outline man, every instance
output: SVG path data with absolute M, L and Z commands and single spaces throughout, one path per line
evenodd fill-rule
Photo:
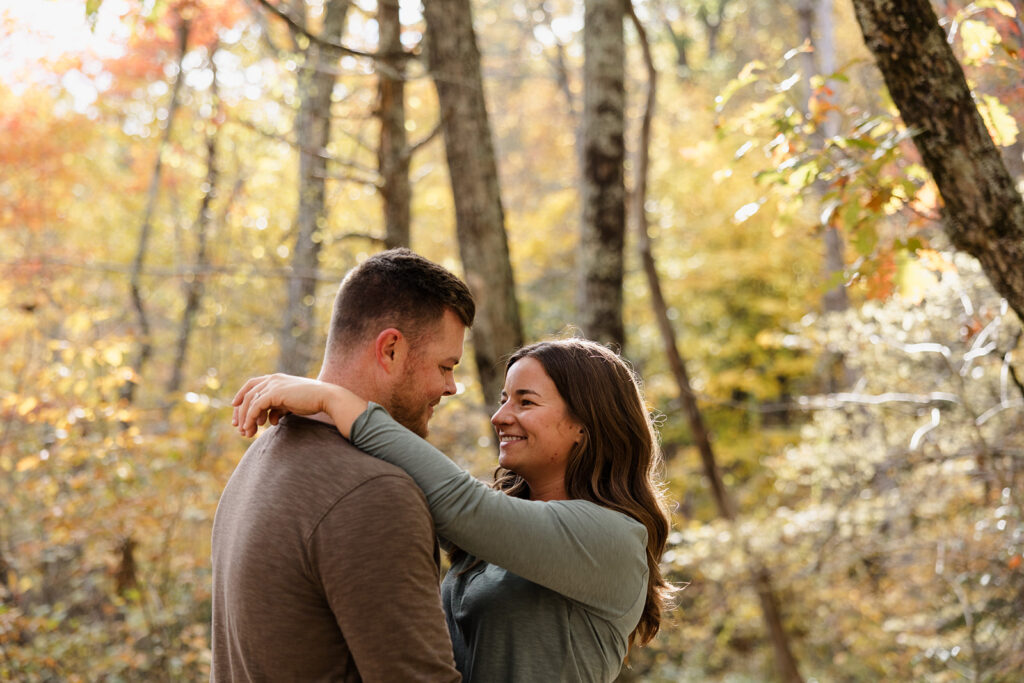
M 217 509 L 212 535 L 213 611 L 211 680 L 316 681 L 459 681 L 439 597 L 437 544 L 425 498 L 403 471 L 358 451 L 328 423 L 289 414 L 251 445 L 228 482 Z M 320 380 L 339 384 L 387 408 L 397 421 L 424 437 L 435 404 L 455 391 L 453 368 L 461 359 L 465 329 L 472 324 L 475 307 L 467 286 L 445 269 L 402 248 L 375 255 L 349 273 L 337 293 Z

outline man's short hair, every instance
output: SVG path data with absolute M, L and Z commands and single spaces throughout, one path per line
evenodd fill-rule
M 405 248 L 399 248 L 377 253 L 349 272 L 341 284 L 335 300 L 328 340 L 328 349 L 338 351 L 355 344 L 392 326 L 414 341 L 430 325 L 440 321 L 446 310 L 451 310 L 467 328 L 471 326 L 475 315 L 475 304 L 467 285 L 445 268 Z

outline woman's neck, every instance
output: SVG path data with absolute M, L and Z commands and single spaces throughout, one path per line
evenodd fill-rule
M 559 479 L 555 480 L 551 480 L 540 482 L 527 482 L 530 492 L 530 500 L 543 501 L 565 500 L 569 499 L 565 488 L 564 479 Z

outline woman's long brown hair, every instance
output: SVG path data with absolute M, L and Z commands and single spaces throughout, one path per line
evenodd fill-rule
M 570 416 L 584 426 L 584 437 L 569 456 L 565 479 L 568 498 L 586 500 L 623 513 L 643 524 L 647 530 L 647 562 L 649 574 L 646 602 L 638 625 L 630 635 L 630 646 L 637 640 L 641 646 L 650 641 L 659 630 L 663 609 L 673 588 L 663 577 L 659 565 L 669 534 L 669 518 L 657 478 L 661 457 L 650 415 L 646 409 L 637 378 L 623 359 L 602 345 L 582 339 L 567 339 L 535 343 L 521 348 L 509 358 L 505 372 L 519 360 L 530 356 L 542 364 L 567 406 Z M 494 486 L 510 495 L 529 498 L 529 488 L 525 480 L 509 470 L 497 468 Z

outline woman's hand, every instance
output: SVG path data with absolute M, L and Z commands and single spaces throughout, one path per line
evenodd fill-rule
M 254 436 L 260 425 L 269 424 L 276 425 L 285 414 L 310 415 L 324 413 L 330 416 L 344 437 L 348 437 L 355 419 L 366 409 L 367 402 L 341 386 L 306 378 L 277 373 L 249 379 L 236 394 L 232 402 L 234 407 L 232 422 L 243 436 Z
M 249 379 L 236 394 L 232 402 L 234 407 L 232 422 L 244 436 L 254 436 L 260 425 L 269 423 L 275 426 L 285 414 L 311 415 L 327 411 L 331 388 L 336 386 L 306 378 L 287 375 L 278 373 Z

